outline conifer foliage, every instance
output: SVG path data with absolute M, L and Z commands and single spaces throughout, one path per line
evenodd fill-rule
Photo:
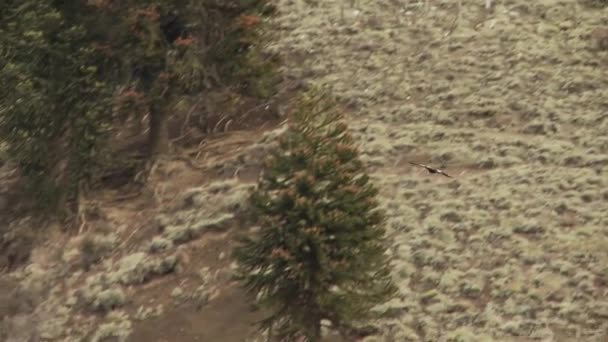
M 279 140 L 279 146 L 266 162 L 264 173 L 250 199 L 251 224 L 261 227 L 257 233 L 242 238 L 234 254 L 239 265 L 237 276 L 248 293 L 255 298 L 255 307 L 269 313 L 268 317 L 261 322 L 261 328 L 272 333 L 273 337 L 281 341 L 321 341 L 321 320 L 330 320 L 333 327 L 349 327 L 370 317 L 372 307 L 391 298 L 396 289 L 391 280 L 384 238 L 383 215 L 375 198 L 377 191 L 366 174 L 351 135 L 332 101 L 321 92 L 312 91 L 301 98 L 287 131 Z
M 182 131 L 190 127 L 197 131 L 218 126 L 222 110 L 214 108 L 230 103 L 251 103 L 266 102 L 276 91 L 275 60 L 263 55 L 259 47 L 264 36 L 264 18 L 272 15 L 276 7 L 268 0 L 76 0 L 68 1 L 46 0 L 1 0 L 0 5 L 0 130 L 0 152 L 19 167 L 20 174 L 26 176 L 28 188 L 47 212 L 69 214 L 68 205 L 75 211 L 81 190 L 111 177 L 114 169 L 120 169 L 119 174 L 130 174 L 135 165 L 150 165 L 141 162 L 139 145 L 133 149 L 136 135 L 148 135 L 148 161 L 170 154 L 173 137 L 169 129 L 169 121 L 183 120 Z M 200 114 L 183 118 L 178 115 L 185 107 Z M 127 122 L 148 123 L 148 130 L 135 126 L 131 130 Z

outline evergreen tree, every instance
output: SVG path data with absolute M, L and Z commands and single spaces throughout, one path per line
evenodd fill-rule
M 149 114 L 149 156 L 168 154 L 170 147 L 168 121 L 177 104 L 188 96 L 196 96 L 219 85 L 234 75 L 251 80 L 255 76 L 241 73 L 250 60 L 244 61 L 248 47 L 258 36 L 251 32 L 254 25 L 244 27 L 242 18 L 261 18 L 257 14 L 269 14 L 268 0 L 227 1 L 223 0 L 125 0 L 121 1 L 93 0 L 93 4 L 99 12 L 94 31 L 103 43 L 100 50 L 113 56 L 127 90 L 126 94 L 135 94 L 142 99 Z
M 389 299 L 397 288 L 392 284 L 384 238 L 383 215 L 375 198 L 378 191 L 371 183 L 358 156 L 353 140 L 334 105 L 325 95 L 314 91 L 305 95 L 298 104 L 287 131 L 279 140 L 279 146 L 269 158 L 257 188 L 250 197 L 251 223 L 261 229 L 252 236 L 243 236 L 233 254 L 239 265 L 236 276 L 250 295 L 255 298 L 255 306 L 271 314 L 260 323 L 262 329 L 270 329 L 279 341 L 292 341 L 303 337 L 308 341 L 318 342 L 321 337 L 321 319 L 330 320 L 335 327 L 349 327 L 371 317 L 371 308 Z
M 0 93 L 0 148 L 7 151 L 7 156 L 18 163 L 30 189 L 47 209 L 64 209 L 69 199 L 78 199 L 80 185 L 94 182 L 109 164 L 129 164 L 127 156 L 110 156 L 108 146 L 118 142 L 116 130 L 128 116 L 137 116 L 134 121 L 142 122 L 145 115 L 149 114 L 148 147 L 150 157 L 166 154 L 170 147 L 168 121 L 179 102 L 208 94 L 201 92 L 216 88 L 239 88 L 244 82 L 266 97 L 274 91 L 271 72 L 273 65 L 260 60 L 260 54 L 251 47 L 259 36 L 257 30 L 261 16 L 273 13 L 268 0 L 204 0 L 200 1 L 178 0 L 78 0 L 70 1 L 48 0 L 0 1 Z
M 166 154 L 169 149 L 169 139 L 167 127 L 168 118 L 180 96 L 195 94 L 203 89 L 203 83 L 207 78 L 199 51 L 202 47 L 196 33 L 205 26 L 197 16 L 200 7 L 189 1 L 175 0 L 129 0 L 116 2 L 104 0 L 90 1 L 92 7 L 98 11 L 98 15 L 92 19 L 91 30 L 97 39 L 99 52 L 110 56 L 114 63 L 113 70 L 125 90 L 119 98 L 130 97 L 138 99 L 145 108 L 141 114 L 149 113 L 149 142 L 148 147 L 150 156 Z
M 7 145 L 9 155 L 21 166 L 22 173 L 30 179 L 29 186 L 38 195 L 39 203 L 51 209 L 62 203 L 68 195 L 73 195 L 80 180 L 90 177 L 99 160 L 99 144 L 105 138 L 109 121 L 111 89 L 105 82 L 101 66 L 105 63 L 104 56 L 98 54 L 90 43 L 91 38 L 83 22 L 87 14 L 87 8 L 78 2 L 65 3 L 48 0 L 24 1 L 7 0 L 0 5 L 0 89 L 0 140 Z

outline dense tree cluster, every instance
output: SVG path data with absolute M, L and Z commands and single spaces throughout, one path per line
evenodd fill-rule
M 240 266 L 238 276 L 259 307 L 271 314 L 262 324 L 262 328 L 271 330 L 278 341 L 294 341 L 303 337 L 309 341 L 319 341 L 321 337 L 321 320 L 328 320 L 336 327 L 348 327 L 370 316 L 374 306 L 388 299 L 394 292 L 384 240 L 383 215 L 375 198 L 377 191 L 366 174 L 350 135 L 329 99 L 317 92 L 312 92 L 303 98 L 297 106 L 288 130 L 280 140 L 280 146 L 269 158 L 258 187 L 251 196 L 251 224 L 260 228 L 259 232 L 244 236 L 234 255 Z
M 81 0 L 69 1 L 47 0 L 7 1 L 0 3 L 0 88 L 0 141 L 10 157 L 17 161 L 30 186 L 44 203 L 62 203 L 66 196 L 73 196 L 81 182 L 90 181 L 108 161 L 103 149 L 112 137 L 113 129 L 129 118 L 148 122 L 148 156 L 153 157 L 167 152 L 169 147 L 167 120 L 177 104 L 218 87 L 230 88 L 249 87 L 251 96 L 268 95 L 268 87 L 250 87 L 257 82 L 270 82 L 259 73 L 270 73 L 270 64 L 260 59 L 252 47 L 262 15 L 270 14 L 271 8 L 266 0 L 231 1 L 211 0 L 190 1 L 182 0 Z
M 7 145 L 10 155 L 18 161 L 24 174 L 31 179 L 30 186 L 42 195 L 57 194 L 49 189 L 59 184 L 73 186 L 69 179 L 82 177 L 91 170 L 96 157 L 97 139 L 102 137 L 109 119 L 111 89 L 101 75 L 102 57 L 96 53 L 89 43 L 90 39 L 85 27 L 73 16 L 68 16 L 50 1 L 21 2 L 15 1 L 1 4 L 0 38 L 0 86 L 3 90 L 0 96 L 0 138 Z M 45 197 L 43 201 L 51 200 Z

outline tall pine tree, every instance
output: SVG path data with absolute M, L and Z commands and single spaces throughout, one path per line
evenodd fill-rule
M 371 317 L 371 308 L 391 298 L 396 289 L 392 282 L 384 238 L 383 215 L 375 198 L 378 191 L 370 182 L 347 127 L 331 100 L 319 92 L 314 91 L 303 96 L 296 108 L 287 131 L 279 140 L 279 146 L 267 160 L 265 170 L 257 188 L 250 197 L 251 223 L 260 227 L 259 232 L 243 237 L 234 254 L 239 265 L 237 276 L 248 293 L 254 298 L 256 307 L 271 314 L 260 323 L 262 329 L 272 331 L 273 337 L 281 341 L 307 340 L 315 342 L 321 340 L 321 320 L 330 320 L 335 327 L 349 327 Z

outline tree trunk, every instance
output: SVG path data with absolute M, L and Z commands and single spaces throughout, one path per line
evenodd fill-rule
M 272 342 L 273 340 L 273 335 L 272 324 L 271 324 L 268 329 L 267 331 L 268 333 L 267 337 L 267 341 L 265 342 Z
M 68 143 L 71 137 L 72 133 L 71 127 L 67 126 L 62 132 L 52 139 L 50 143 L 51 148 L 49 153 L 46 174 L 52 188 L 45 191 L 51 191 L 54 193 L 44 194 L 53 196 L 54 203 L 45 203 L 53 205 L 47 209 L 51 209 L 58 213 L 72 215 L 71 209 L 67 205 L 73 180 L 71 174 L 73 164 L 71 148 Z
M 316 342 L 320 342 L 321 341 L 322 333 L 321 328 L 321 324 L 320 320 L 315 322 L 314 333 L 312 341 Z
M 167 154 L 169 151 L 169 140 L 167 123 L 168 121 L 168 115 L 162 111 L 160 105 L 155 104 L 150 107 L 150 116 L 149 149 L 150 157 L 154 157 Z
M 310 322 L 309 328 L 312 330 L 308 331 L 311 333 L 308 337 L 310 342 L 320 342 L 322 336 L 321 323 L 320 319 L 312 319 Z

